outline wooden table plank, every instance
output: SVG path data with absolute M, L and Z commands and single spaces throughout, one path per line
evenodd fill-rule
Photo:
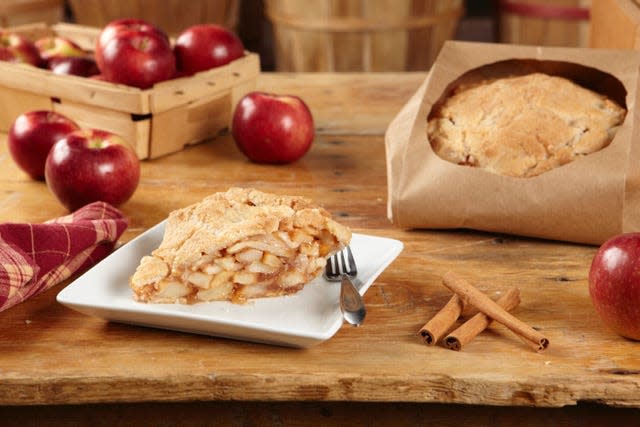
M 166 217 L 170 211 L 199 200 L 209 193 L 237 185 L 313 197 L 356 231 L 403 240 L 406 249 L 365 295 L 370 314 L 362 328 L 343 326 L 333 338 L 311 349 L 298 350 L 111 323 L 74 312 L 54 302 L 60 286 L 0 314 L 0 405 L 175 401 L 336 401 L 446 403 L 479 405 L 557 407 L 588 402 L 640 408 L 640 360 L 636 356 L 639 344 L 613 335 L 600 324 L 587 296 L 587 272 L 595 247 L 466 231 L 413 231 L 396 229 L 386 220 L 386 181 L 383 130 L 424 76 L 416 74 L 370 75 L 265 75 L 261 78 L 260 87 L 284 93 L 295 93 L 307 99 L 322 129 L 307 157 L 288 166 L 253 165 L 244 159 L 228 135 L 157 160 L 143 162 L 141 185 L 132 199 L 121 208 L 132 222 L 123 239 L 127 241 Z M 441 283 L 442 274 L 452 269 L 491 293 L 516 285 L 521 289 L 522 303 L 513 314 L 548 334 L 552 344 L 546 352 L 536 353 L 500 325 L 480 335 L 461 352 L 425 346 L 415 333 L 451 296 Z M 43 183 L 31 182 L 13 165 L 3 142 L 0 146 L 0 221 L 40 221 L 65 213 Z
M 35 407 L 29 406 L 0 407 L 4 427 L 51 427 L 87 425 L 95 427 L 111 427 L 115 425 L 146 426 L 170 425 L 177 427 L 217 425 L 222 426 L 353 427 L 360 426 L 386 426 L 397 427 L 408 426 L 457 427 L 511 427 L 515 425 L 526 427 L 546 425 L 566 427 L 627 426 L 637 426 L 638 410 L 627 408 L 614 408 L 595 405 L 583 405 L 558 408 L 506 407 L 467 405 L 433 404 L 396 402 L 384 404 L 369 402 L 222 402 L 185 402 L 142 403 L 128 405 L 114 404 L 102 404 Z

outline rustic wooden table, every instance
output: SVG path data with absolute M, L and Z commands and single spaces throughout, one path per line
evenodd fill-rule
M 132 223 L 122 239 L 126 242 L 166 217 L 169 212 L 234 185 L 251 186 L 264 190 L 303 195 L 320 202 L 355 231 L 403 240 L 404 251 L 367 292 L 368 318 L 360 329 L 344 325 L 333 338 L 306 351 L 112 323 L 82 315 L 57 303 L 55 297 L 66 283 L 0 314 L 0 413 L 3 425 L 38 425 L 86 423 L 109 425 L 116 423 L 157 424 L 172 420 L 178 425 L 193 423 L 305 425 L 321 424 L 342 425 L 499 425 L 606 425 L 640 421 L 640 344 L 616 336 L 603 327 L 592 308 L 587 291 L 587 274 L 594 247 L 467 231 L 409 231 L 394 228 L 386 218 L 386 176 L 383 137 L 386 126 L 426 76 L 419 74 L 263 74 L 258 85 L 263 90 L 301 95 L 311 107 L 319 133 L 312 148 L 302 160 L 288 166 L 267 166 L 248 163 L 228 135 L 143 164 L 138 192 L 122 208 Z M 535 352 L 499 324 L 479 336 L 460 352 L 423 344 L 416 331 L 445 304 L 450 295 L 440 279 L 450 269 L 491 290 L 519 286 L 523 301 L 513 314 L 546 333 L 552 343 L 545 352 Z M 66 213 L 42 183 L 30 181 L 10 160 L 3 137 L 0 146 L 0 221 L 37 222 Z

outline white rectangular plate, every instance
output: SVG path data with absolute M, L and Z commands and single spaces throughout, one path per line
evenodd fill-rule
M 226 301 L 189 304 L 147 304 L 134 301 L 128 282 L 142 257 L 158 247 L 163 237 L 165 223 L 162 222 L 121 247 L 70 284 L 57 295 L 58 302 L 82 313 L 111 321 L 264 343 L 296 347 L 308 347 L 328 339 L 334 335 L 343 323 L 338 301 L 340 285 L 317 278 L 294 295 L 252 300 L 245 304 L 234 304 Z M 402 241 L 354 233 L 351 244 L 358 269 L 358 277 L 361 282 L 360 293 L 364 294 L 374 281 L 403 249 Z

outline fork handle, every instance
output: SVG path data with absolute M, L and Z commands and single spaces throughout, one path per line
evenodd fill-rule
M 340 294 L 340 306 L 344 319 L 349 323 L 356 326 L 361 325 L 366 315 L 366 310 L 362 296 L 352 280 L 346 275 L 342 275 Z

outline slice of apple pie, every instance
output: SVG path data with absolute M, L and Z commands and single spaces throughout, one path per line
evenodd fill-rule
M 319 274 L 325 266 L 327 257 L 348 244 L 351 238 L 350 229 L 333 221 L 326 210 L 301 197 L 273 195 L 252 189 L 232 188 L 226 192 L 214 194 L 195 204 L 171 213 L 167 221 L 164 236 L 160 246 L 149 255 L 142 258 L 130 282 L 136 301 L 159 303 L 191 303 L 203 301 L 225 300 L 240 303 L 252 298 L 276 296 L 295 293 Z

